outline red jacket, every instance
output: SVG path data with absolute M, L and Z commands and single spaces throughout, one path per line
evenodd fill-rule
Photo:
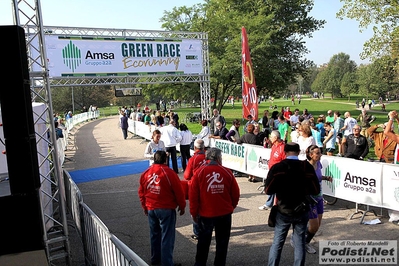
M 144 210 L 165 209 L 175 209 L 178 205 L 180 210 L 184 210 L 186 203 L 180 180 L 176 173 L 166 165 L 162 164 L 152 164 L 146 171 L 142 173 L 140 180 L 140 184 L 138 192 L 141 203 Z
M 201 217 L 216 217 L 232 213 L 237 205 L 240 197 L 240 190 L 237 182 L 231 170 L 222 166 L 214 161 L 210 161 L 210 162 L 200 167 L 194 174 L 189 191 L 190 213 L 193 217 L 203 216 Z
M 197 150 L 189 160 L 186 168 L 184 172 L 184 179 L 187 180 L 191 180 L 194 173 L 199 167 L 206 163 L 205 155 L 205 151 L 201 150 Z
M 273 144 L 271 148 L 271 152 L 270 157 L 268 164 L 268 165 L 269 171 L 273 165 L 285 159 L 286 157 L 284 150 L 285 143 L 284 141 L 280 141 L 278 142 Z

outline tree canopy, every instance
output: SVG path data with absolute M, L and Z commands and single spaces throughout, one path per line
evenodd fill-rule
M 313 0 L 294 0 L 290 1 L 268 0 L 233 1 L 228 0 L 209 0 L 202 4 L 198 4 L 191 7 L 176 7 L 171 11 L 165 11 L 161 20 L 164 30 L 180 31 L 207 32 L 209 37 L 209 54 L 212 98 L 215 98 L 214 107 L 220 109 L 230 95 L 241 96 L 242 71 L 241 66 L 241 26 L 246 27 L 258 92 L 270 95 L 279 94 L 291 84 L 295 82 L 298 75 L 305 76 L 312 63 L 304 58 L 308 52 L 304 41 L 304 37 L 311 37 L 313 32 L 321 28 L 325 22 L 324 20 L 317 20 L 308 15 L 313 7 Z

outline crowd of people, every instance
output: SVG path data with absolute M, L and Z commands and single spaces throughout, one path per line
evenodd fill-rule
M 282 108 L 281 111 L 273 111 L 269 118 L 269 110 L 265 110 L 260 120 L 256 122 L 251 115 L 247 115 L 247 121 L 240 132 L 241 123 L 240 119 L 234 119 L 228 130 L 226 120 L 215 108 L 211 120 L 201 120 L 202 129 L 193 144 L 194 156 L 190 156 L 190 143 L 193 136 L 184 123 L 178 126 L 173 118 L 173 111 L 169 116 L 169 124 L 154 131 L 152 139 L 145 151 L 145 156 L 150 159 L 150 167 L 141 177 L 139 194 L 145 214 L 149 217 L 151 236 L 151 264 L 173 265 L 173 241 L 162 242 L 163 237 L 169 237 L 174 240 L 174 236 L 169 230 L 175 226 L 176 206 L 182 216 L 185 207 L 182 198 L 190 201 L 190 211 L 193 221 L 193 239 L 197 241 L 196 265 L 206 265 L 213 231 L 217 232 L 214 265 L 225 265 L 232 220 L 232 215 L 240 196 L 239 188 L 232 171 L 222 166 L 222 154 L 220 149 L 209 147 L 209 139 L 220 139 L 237 143 L 246 143 L 272 149 L 268 164 L 269 171 L 265 181 L 265 192 L 269 195 L 264 205 L 260 206 L 260 210 L 278 209 L 275 219 L 274 239 L 269 255 L 269 265 L 279 265 L 282 248 L 290 228 L 293 228 L 290 241 L 295 250 L 294 255 L 295 264 L 304 265 L 306 253 L 315 254 L 316 250 L 310 243 L 320 227 L 324 211 L 322 188 L 321 181 L 333 182 L 333 177 L 322 175 L 322 165 L 320 161 L 322 155 L 333 156 L 364 160 L 373 142 L 377 161 L 389 163 L 394 161 L 395 148 L 399 140 L 399 135 L 394 134 L 393 125 L 394 120 L 399 121 L 399 117 L 396 111 L 388 112 L 389 119 L 386 123 L 370 126 L 376 118 L 363 109 L 356 117 L 349 112 L 345 112 L 342 119 L 340 111 L 328 110 L 326 115 L 313 116 L 306 108 L 300 113 L 299 109 Z M 168 177 L 175 179 L 178 172 L 176 158 L 176 144 L 181 144 L 182 163 L 184 178 L 179 189 L 174 187 Z M 156 174 L 168 164 L 171 156 L 173 170 Z M 172 208 L 172 212 L 164 213 L 156 209 Z M 248 180 L 256 183 L 256 177 L 249 175 Z M 166 218 L 169 226 L 161 226 Z M 162 186 L 168 186 L 164 196 Z M 158 202 L 174 203 L 169 206 Z M 171 193 L 170 189 L 177 191 Z

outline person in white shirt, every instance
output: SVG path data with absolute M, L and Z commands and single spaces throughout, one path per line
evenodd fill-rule
M 185 171 L 188 161 L 191 157 L 190 150 L 190 145 L 192 141 L 193 138 L 192 133 L 184 123 L 179 124 L 180 134 L 182 138 L 180 142 L 180 148 L 181 160 L 183 171 Z
M 178 173 L 177 153 L 176 146 L 180 142 L 182 138 L 178 129 L 175 127 L 176 123 L 173 119 L 171 119 L 168 126 L 163 126 L 165 127 L 160 128 L 160 130 L 162 134 L 161 140 L 164 142 L 165 146 L 165 150 L 167 153 L 168 157 L 168 161 L 167 162 L 169 167 L 169 157 L 171 158 L 172 162 L 172 167 L 175 172 Z
M 353 133 L 353 128 L 356 124 L 357 126 L 357 120 L 351 116 L 350 112 L 345 112 L 344 117 L 345 115 L 344 126 L 340 129 L 344 131 L 343 135 L 344 137 L 348 136 L 348 135 Z
M 151 166 L 154 162 L 154 155 L 156 151 L 165 151 L 165 146 L 164 142 L 160 140 L 161 136 L 161 132 L 157 129 L 153 131 L 153 132 L 151 141 L 148 143 L 146 148 L 144 152 L 144 156 L 145 158 L 149 158 L 149 165 Z
M 210 143 L 209 137 L 210 133 L 210 128 L 208 126 L 208 121 L 206 120 L 202 120 L 201 122 L 202 128 L 200 132 L 197 136 L 197 139 L 202 139 L 204 142 L 205 149 L 207 149 L 209 147 Z
M 290 116 L 290 120 L 291 130 L 294 131 L 296 126 L 299 121 L 299 109 L 295 109 L 293 114 Z
M 301 124 L 300 122 L 297 122 L 294 127 L 295 130 L 292 130 L 290 135 L 291 139 L 291 143 L 292 142 L 298 143 L 299 133 L 299 128 Z
M 299 135 L 297 144 L 298 143 L 300 147 L 300 152 L 298 156 L 298 159 L 301 160 L 306 160 L 306 152 L 307 148 L 311 145 L 316 145 L 315 139 L 313 137 L 311 131 L 310 125 L 306 124 L 301 124 L 299 127 L 299 131 L 300 137 Z

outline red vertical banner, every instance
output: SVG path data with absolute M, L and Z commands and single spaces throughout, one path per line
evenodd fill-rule
M 242 27 L 242 87 L 242 100 L 243 114 L 243 118 L 247 118 L 250 113 L 256 122 L 258 118 L 258 102 L 257 91 L 254 74 L 253 70 L 252 63 L 250 56 L 248 41 L 246 31 L 244 27 Z

